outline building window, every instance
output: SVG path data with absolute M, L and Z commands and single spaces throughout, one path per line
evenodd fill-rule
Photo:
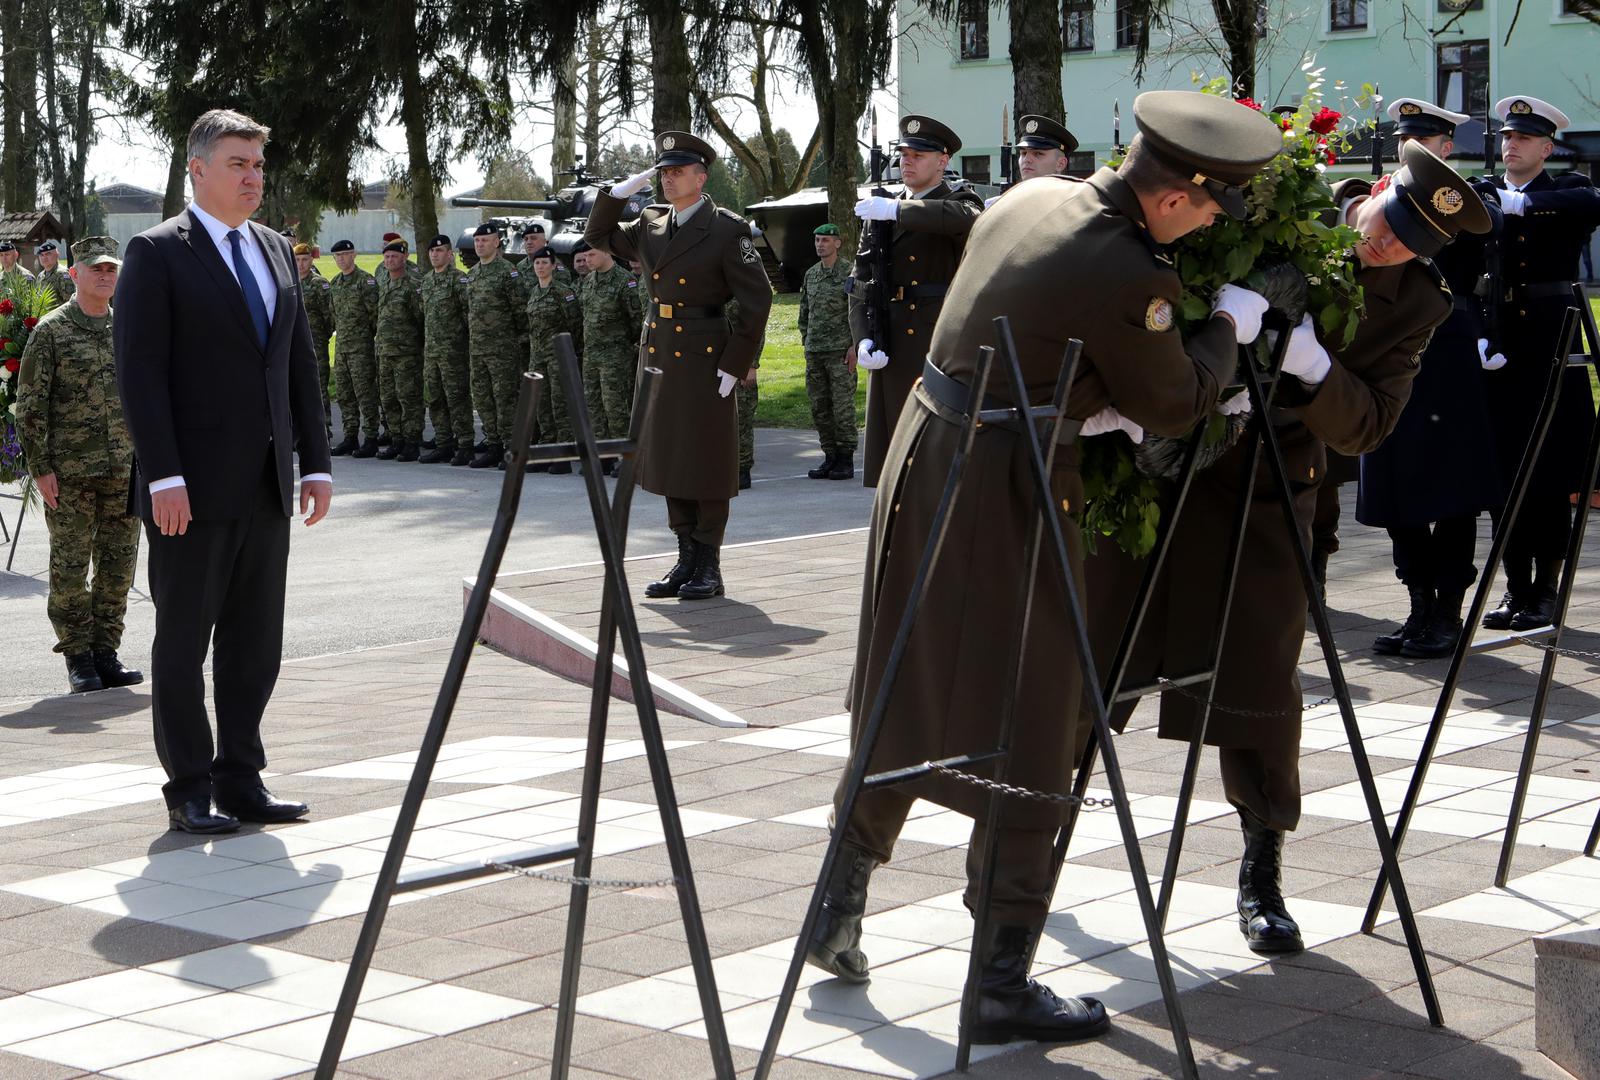
M 1096 159 L 1093 151 L 1076 151 L 1069 155 L 1065 174 L 1080 177 L 1088 177 L 1096 171 Z
M 1345 31 L 1366 29 L 1368 25 L 1368 0 L 1330 0 L 1330 13 L 1329 30 L 1334 31 Z
M 1585 18 L 1592 18 L 1600 16 L 1600 0 L 1562 0 L 1560 9 L 1562 17 Z
M 963 61 L 980 60 L 989 58 L 988 11 L 986 0 L 960 0 L 957 12 L 957 21 L 959 36 L 959 58 Z
M 1083 51 L 1094 51 L 1094 9 L 1093 0 L 1064 0 L 1063 9 L 1063 47 L 1066 52 Z M 1564 0 L 1570 3 L 1576 0 Z
M 1138 26 L 1131 3 L 1127 0 L 1117 0 L 1116 13 L 1116 49 L 1134 49 L 1138 44 Z
M 1438 46 L 1436 101 L 1444 108 L 1474 116 L 1484 116 L 1488 105 L 1489 61 L 1489 45 L 1485 39 Z
M 1466 11 L 1472 11 L 1483 10 L 1483 0 L 1438 0 L 1437 9 L 1440 13 L 1454 14 Z
M 991 155 L 984 155 L 965 155 L 961 157 L 961 166 L 960 171 L 963 178 L 974 184 L 991 184 Z

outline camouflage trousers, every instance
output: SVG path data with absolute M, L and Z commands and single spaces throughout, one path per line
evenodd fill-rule
M 856 409 L 857 374 L 845 364 L 844 350 L 834 352 L 805 352 L 805 382 L 815 428 L 819 436 L 820 447 L 825 454 L 853 454 L 857 448 L 858 428 Z
M 584 395 L 597 439 L 626 437 L 629 428 L 638 359 L 637 350 L 631 345 L 603 346 L 586 349 L 583 366 Z
M 547 350 L 546 355 L 533 357 L 531 370 L 546 377 L 538 408 L 538 442 L 545 443 L 572 441 L 574 437 L 571 424 L 559 362 L 553 352 Z
M 759 401 L 759 384 L 747 388 L 741 379 L 735 389 L 738 419 L 739 467 L 743 472 L 752 469 L 754 464 L 754 424 Z
M 313 337 L 313 352 L 318 374 L 318 383 L 322 399 L 325 424 L 325 433 L 332 439 L 332 398 L 330 391 L 331 364 L 329 357 L 329 343 L 326 338 L 318 339 Z
M 49 590 L 46 611 L 58 638 L 55 651 L 71 656 L 100 648 L 116 650 L 121 644 L 128 595 L 134 580 L 140 531 L 139 517 L 127 513 L 129 473 L 122 472 L 100 478 L 59 478 L 58 506 L 44 511 L 50 538 Z M 91 561 L 94 570 L 92 585 L 89 576 Z
M 423 431 L 423 359 L 418 353 L 383 353 L 378 356 L 379 379 L 381 391 L 381 402 L 391 435 L 409 444 L 421 444 Z
M 359 432 L 367 439 L 376 439 L 379 425 L 379 384 L 377 360 L 371 351 L 342 346 L 336 336 L 333 369 L 344 439 L 354 440 Z
M 516 406 L 521 387 L 521 377 L 528 369 L 527 349 L 512 341 L 505 348 L 496 350 L 487 357 L 493 397 L 492 406 L 496 419 L 496 426 L 502 446 L 509 441 L 514 430 Z
M 468 360 L 464 341 L 459 347 L 424 353 L 423 376 L 436 445 L 443 447 L 459 445 L 470 447 L 474 442 L 473 407 L 469 390 Z
M 492 375 L 492 356 L 486 352 L 470 351 L 469 356 L 469 377 L 470 397 L 482 427 L 485 442 L 498 443 L 500 439 L 500 431 L 494 393 L 494 381 Z

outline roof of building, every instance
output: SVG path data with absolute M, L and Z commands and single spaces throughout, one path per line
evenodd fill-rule
M 53 214 L 46 210 L 31 211 L 0 214 L 0 239 L 14 241 L 36 243 L 46 238 L 64 239 L 65 232 Z

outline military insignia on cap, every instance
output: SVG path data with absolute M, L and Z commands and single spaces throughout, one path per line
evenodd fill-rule
M 1533 113 L 1533 108 L 1527 101 L 1519 99 L 1510 104 L 1509 113 L 1517 115 L 1529 115 Z
M 1453 188 L 1446 187 L 1436 190 L 1433 194 L 1430 201 L 1434 209 L 1445 215 L 1453 215 L 1462 210 L 1465 204 L 1462 194 Z
M 1029 120 L 1025 127 L 1025 132 L 1030 134 L 1035 133 L 1038 129 L 1039 125 L 1037 120 Z
M 1399 111 L 1402 116 L 1411 116 L 1420 115 L 1423 111 L 1422 107 L 1418 104 L 1414 102 L 1407 102 L 1399 105 Z
M 914 119 L 907 122 L 905 126 L 906 133 L 914 135 L 920 131 L 921 127 L 921 121 Z
M 669 135 L 663 138 L 661 145 L 663 150 L 670 150 L 674 149 L 676 141 L 674 137 Z
M 747 236 L 740 236 L 739 243 L 741 257 L 745 263 L 753 263 L 759 261 L 759 256 L 754 247 L 752 240 Z
M 1157 297 L 1150 300 L 1145 316 L 1145 324 L 1147 329 L 1153 332 L 1164 332 L 1170 329 L 1173 323 L 1173 310 L 1170 301 Z

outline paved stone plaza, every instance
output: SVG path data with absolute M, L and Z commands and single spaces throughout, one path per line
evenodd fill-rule
M 310 1075 L 450 647 L 441 639 L 287 662 L 265 726 L 273 789 L 313 804 L 309 821 L 207 841 L 165 832 L 146 687 L 0 705 L 0 1077 L 257 1078 Z M 1286 849 L 1286 888 L 1312 948 L 1268 964 L 1244 949 L 1231 908 L 1240 836 L 1208 755 L 1196 796 L 1167 937 L 1202 1075 L 1331 1080 L 1395 1076 L 1463 1080 L 1567 1076 L 1533 1048 L 1533 934 L 1600 920 L 1600 864 L 1580 852 L 1600 800 L 1600 664 L 1562 660 L 1510 889 L 1489 888 L 1540 655 L 1521 647 L 1472 659 L 1403 864 L 1448 1025 L 1430 1029 L 1397 923 L 1355 932 L 1378 860 L 1340 722 L 1328 706 L 1308 712 L 1303 765 L 1307 816 Z M 864 534 L 858 530 L 727 549 L 728 600 L 638 605 L 650 668 L 745 719 L 749 728 L 721 728 L 665 714 L 662 721 L 737 1063 L 749 1074 L 824 847 L 827 805 L 846 747 L 842 697 L 853 653 Z M 568 888 L 552 881 L 492 878 L 407 896 L 391 910 L 340 1074 L 355 1078 L 546 1076 Z M 967 820 L 923 804 L 890 863 L 874 876 L 865 945 L 875 976 L 864 989 L 806 977 L 775 1077 L 935 1076 L 953 1068 L 957 1008 L 971 922 L 959 904 Z M 414 866 L 463 861 L 572 836 L 588 690 L 479 647 L 411 850 Z M 973 1076 L 1138 1078 L 1173 1075 L 1175 1060 L 1113 814 L 1099 809 L 1082 818 L 1037 967 L 1058 992 L 1099 995 L 1116 1014 L 1112 1035 L 1087 1045 L 977 1048 Z M 591 904 L 572 1075 L 683 1080 L 712 1076 L 673 891 L 661 886 L 597 893 Z M 1387 803 L 1397 806 L 1445 665 L 1374 657 L 1367 646 L 1405 602 L 1387 564 L 1387 541 L 1349 517 L 1334 563 L 1328 596 L 1369 753 Z M 632 707 L 614 702 L 596 873 L 610 879 L 659 880 L 668 866 Z M 1148 706 L 1118 743 L 1148 864 L 1164 856 L 1184 747 L 1154 739 Z M 598 567 L 503 575 L 504 592 L 589 635 L 600 603 Z M 1600 649 L 1600 589 L 1592 566 L 1575 602 L 1569 646 Z M 1303 654 L 1308 701 L 1327 686 L 1314 645 Z M 669 561 L 647 556 L 629 564 L 635 592 Z

